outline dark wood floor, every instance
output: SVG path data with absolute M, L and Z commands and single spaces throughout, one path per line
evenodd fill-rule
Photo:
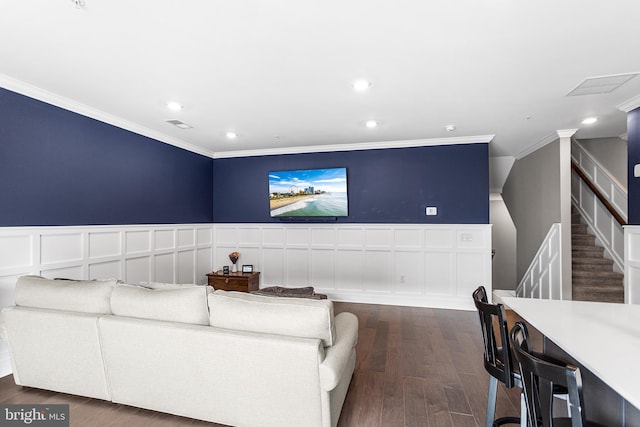
M 357 315 L 360 322 L 356 369 L 339 422 L 339 427 L 449 426 L 454 427 L 483 426 L 487 393 L 488 377 L 482 365 L 482 341 L 476 312 L 362 304 L 336 303 L 336 312 L 349 311 Z M 0 402 L 34 404 L 69 404 L 71 425 L 80 427 L 91 426 L 216 426 L 216 424 L 189 419 L 88 398 L 16 386 L 11 375 L 0 379 Z M 506 390 L 500 385 L 498 396 L 497 416 L 517 415 L 519 411 L 519 395 L 517 390 Z

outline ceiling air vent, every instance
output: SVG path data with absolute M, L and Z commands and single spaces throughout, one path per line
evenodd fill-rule
M 600 94 L 609 93 L 613 91 L 623 84 L 627 82 L 637 75 L 639 73 L 629 73 L 627 74 L 622 74 L 588 78 L 587 78 L 571 91 L 566 96 L 576 96 L 594 94 Z
M 193 127 L 193 126 L 190 125 L 179 120 L 172 119 L 174 120 L 167 120 L 166 122 L 171 124 L 181 129 L 189 129 Z

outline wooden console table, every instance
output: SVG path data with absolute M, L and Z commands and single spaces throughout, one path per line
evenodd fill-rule
M 217 290 L 249 292 L 254 291 L 259 289 L 259 272 L 248 273 L 232 272 L 228 274 L 223 274 L 221 270 L 207 274 L 208 281 L 208 285 Z

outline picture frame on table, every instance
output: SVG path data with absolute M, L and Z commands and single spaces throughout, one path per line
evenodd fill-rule
M 242 266 L 242 273 L 253 273 L 253 265 L 245 264 L 243 265 Z

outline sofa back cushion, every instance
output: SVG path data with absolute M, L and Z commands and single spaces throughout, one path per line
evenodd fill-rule
M 111 314 L 110 298 L 118 280 L 92 280 L 86 281 L 66 280 L 53 280 L 31 275 L 21 277 L 17 280 L 15 292 L 16 306 L 39 308 L 101 314 Z
M 209 316 L 207 304 L 207 295 L 212 289 L 208 286 L 191 286 L 172 289 L 151 289 L 129 285 L 119 285 L 114 289 L 111 299 L 111 307 L 113 314 L 122 316 L 205 325 L 209 325 Z
M 209 295 L 210 321 L 211 326 L 229 329 L 271 334 L 320 339 L 325 347 L 333 346 L 335 333 L 333 303 L 328 300 L 317 300 L 298 298 L 271 297 L 237 292 L 229 292 L 218 290 Z

